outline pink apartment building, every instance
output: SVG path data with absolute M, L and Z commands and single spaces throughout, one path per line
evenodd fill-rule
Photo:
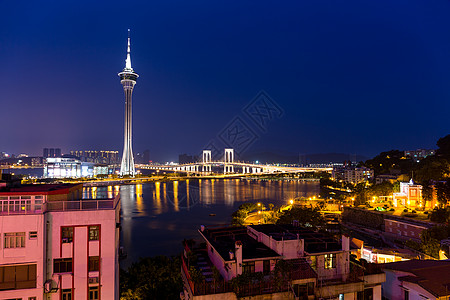
M 107 199 L 82 199 L 82 184 L 51 184 L 47 185 L 31 185 L 18 187 L 0 188 L 0 299 L 18 299 L 29 300 L 46 299 L 50 300 L 57 299 L 67 300 L 78 299 L 118 299 L 118 283 L 119 267 L 118 262 L 120 207 L 119 196 Z

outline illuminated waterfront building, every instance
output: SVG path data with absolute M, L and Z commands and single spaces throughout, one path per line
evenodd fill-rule
M 124 69 L 119 74 L 124 91 L 125 95 L 125 117 L 124 126 L 125 124 L 124 133 L 124 144 L 123 155 L 121 164 L 120 175 L 126 175 L 135 176 L 135 169 L 133 153 L 132 148 L 132 94 L 134 86 L 138 77 L 138 73 L 135 73 L 131 65 L 130 42 L 130 37 L 128 37 L 128 42 L 126 64 Z
M 120 197 L 105 199 L 82 199 L 82 184 L 52 184 L 50 185 L 30 185 L 0 189 L 0 233 L 3 241 L 0 250 L 0 299 L 48 299 L 52 300 L 67 299 L 118 299 L 118 284 L 119 266 L 118 262 L 119 230 L 115 224 L 119 224 Z
M 83 162 L 78 159 L 71 157 L 59 157 L 57 158 L 47 158 L 44 167 L 44 178 L 72 178 L 93 177 L 99 175 L 107 175 L 112 173 L 113 169 L 109 169 L 107 165 L 96 164 L 88 162 Z

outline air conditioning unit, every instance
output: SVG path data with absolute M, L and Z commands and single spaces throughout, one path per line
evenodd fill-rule
M 48 279 L 44 284 L 44 292 L 47 293 L 56 293 L 58 290 L 57 284 L 51 279 Z
M 98 284 L 99 282 L 99 277 L 89 277 L 88 282 L 90 284 Z

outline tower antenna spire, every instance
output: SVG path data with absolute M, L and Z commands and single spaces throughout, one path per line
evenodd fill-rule
M 127 53 L 126 64 L 125 69 L 133 70 L 131 64 L 131 55 L 130 51 L 131 53 L 130 46 L 130 29 L 128 29 L 128 38 Z

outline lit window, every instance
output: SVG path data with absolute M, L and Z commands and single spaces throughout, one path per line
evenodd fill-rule
M 99 226 L 89 226 L 89 239 L 90 241 L 95 240 L 99 240 Z
M 17 232 L 15 233 L 5 233 L 4 236 L 4 248 L 24 248 L 25 246 L 25 232 Z
M 325 254 L 324 257 L 324 267 L 325 269 L 329 269 L 336 268 L 336 254 Z

